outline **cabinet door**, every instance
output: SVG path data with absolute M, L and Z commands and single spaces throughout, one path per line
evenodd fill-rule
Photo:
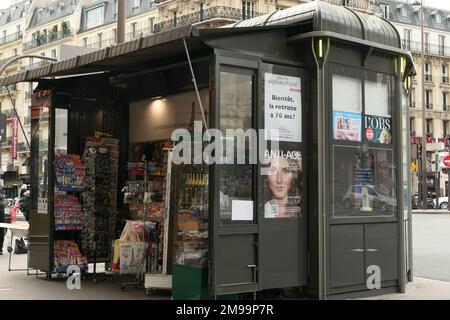
M 380 266 L 381 271 L 381 281 L 398 280 L 398 239 L 397 234 L 398 232 L 396 223 L 391 223 L 389 224 L 382 224 L 366 225 L 366 268 L 372 265 Z
M 331 288 L 345 287 L 348 286 L 364 284 L 365 282 L 364 263 L 364 225 L 346 225 L 338 226 L 330 226 L 330 284 Z

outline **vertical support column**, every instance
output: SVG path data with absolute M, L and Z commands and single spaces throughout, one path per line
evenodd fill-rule
M 327 105 L 326 101 L 325 66 L 330 48 L 330 38 L 312 38 L 312 50 L 316 61 L 317 69 L 317 120 L 317 138 L 318 176 L 318 224 L 319 276 L 319 299 L 324 300 L 327 296 L 328 281 L 327 278 L 327 254 L 328 250 L 327 241 L 327 221 L 326 217 L 327 199 L 328 193 L 326 187 L 328 184 L 326 170 L 327 165 L 325 162 L 327 151 L 327 139 L 326 134 L 328 131 L 326 127 L 326 118 L 327 114 L 326 109 Z

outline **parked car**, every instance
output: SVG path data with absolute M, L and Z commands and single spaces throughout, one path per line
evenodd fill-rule
M 440 209 L 447 210 L 448 208 L 448 197 L 440 197 L 439 200 L 439 205 L 437 205 L 437 203 L 436 199 L 433 200 L 434 208 L 438 208 Z
M 367 189 L 368 194 L 369 202 L 372 208 L 377 209 L 383 212 L 387 212 L 392 209 L 396 207 L 396 199 L 388 195 L 382 190 L 376 186 L 370 185 L 364 185 Z M 361 204 L 362 194 L 361 195 L 363 185 L 352 185 L 348 190 L 344 196 L 342 202 L 345 209 L 359 208 Z

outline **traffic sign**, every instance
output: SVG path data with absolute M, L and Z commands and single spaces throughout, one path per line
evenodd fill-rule
M 448 156 L 447 156 L 443 159 L 443 163 L 446 168 L 450 168 L 450 155 Z

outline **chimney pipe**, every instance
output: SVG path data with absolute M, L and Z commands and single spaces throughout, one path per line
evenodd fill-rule
M 118 0 L 117 19 L 117 43 L 120 44 L 124 42 L 125 42 L 125 25 L 126 5 L 126 0 Z

